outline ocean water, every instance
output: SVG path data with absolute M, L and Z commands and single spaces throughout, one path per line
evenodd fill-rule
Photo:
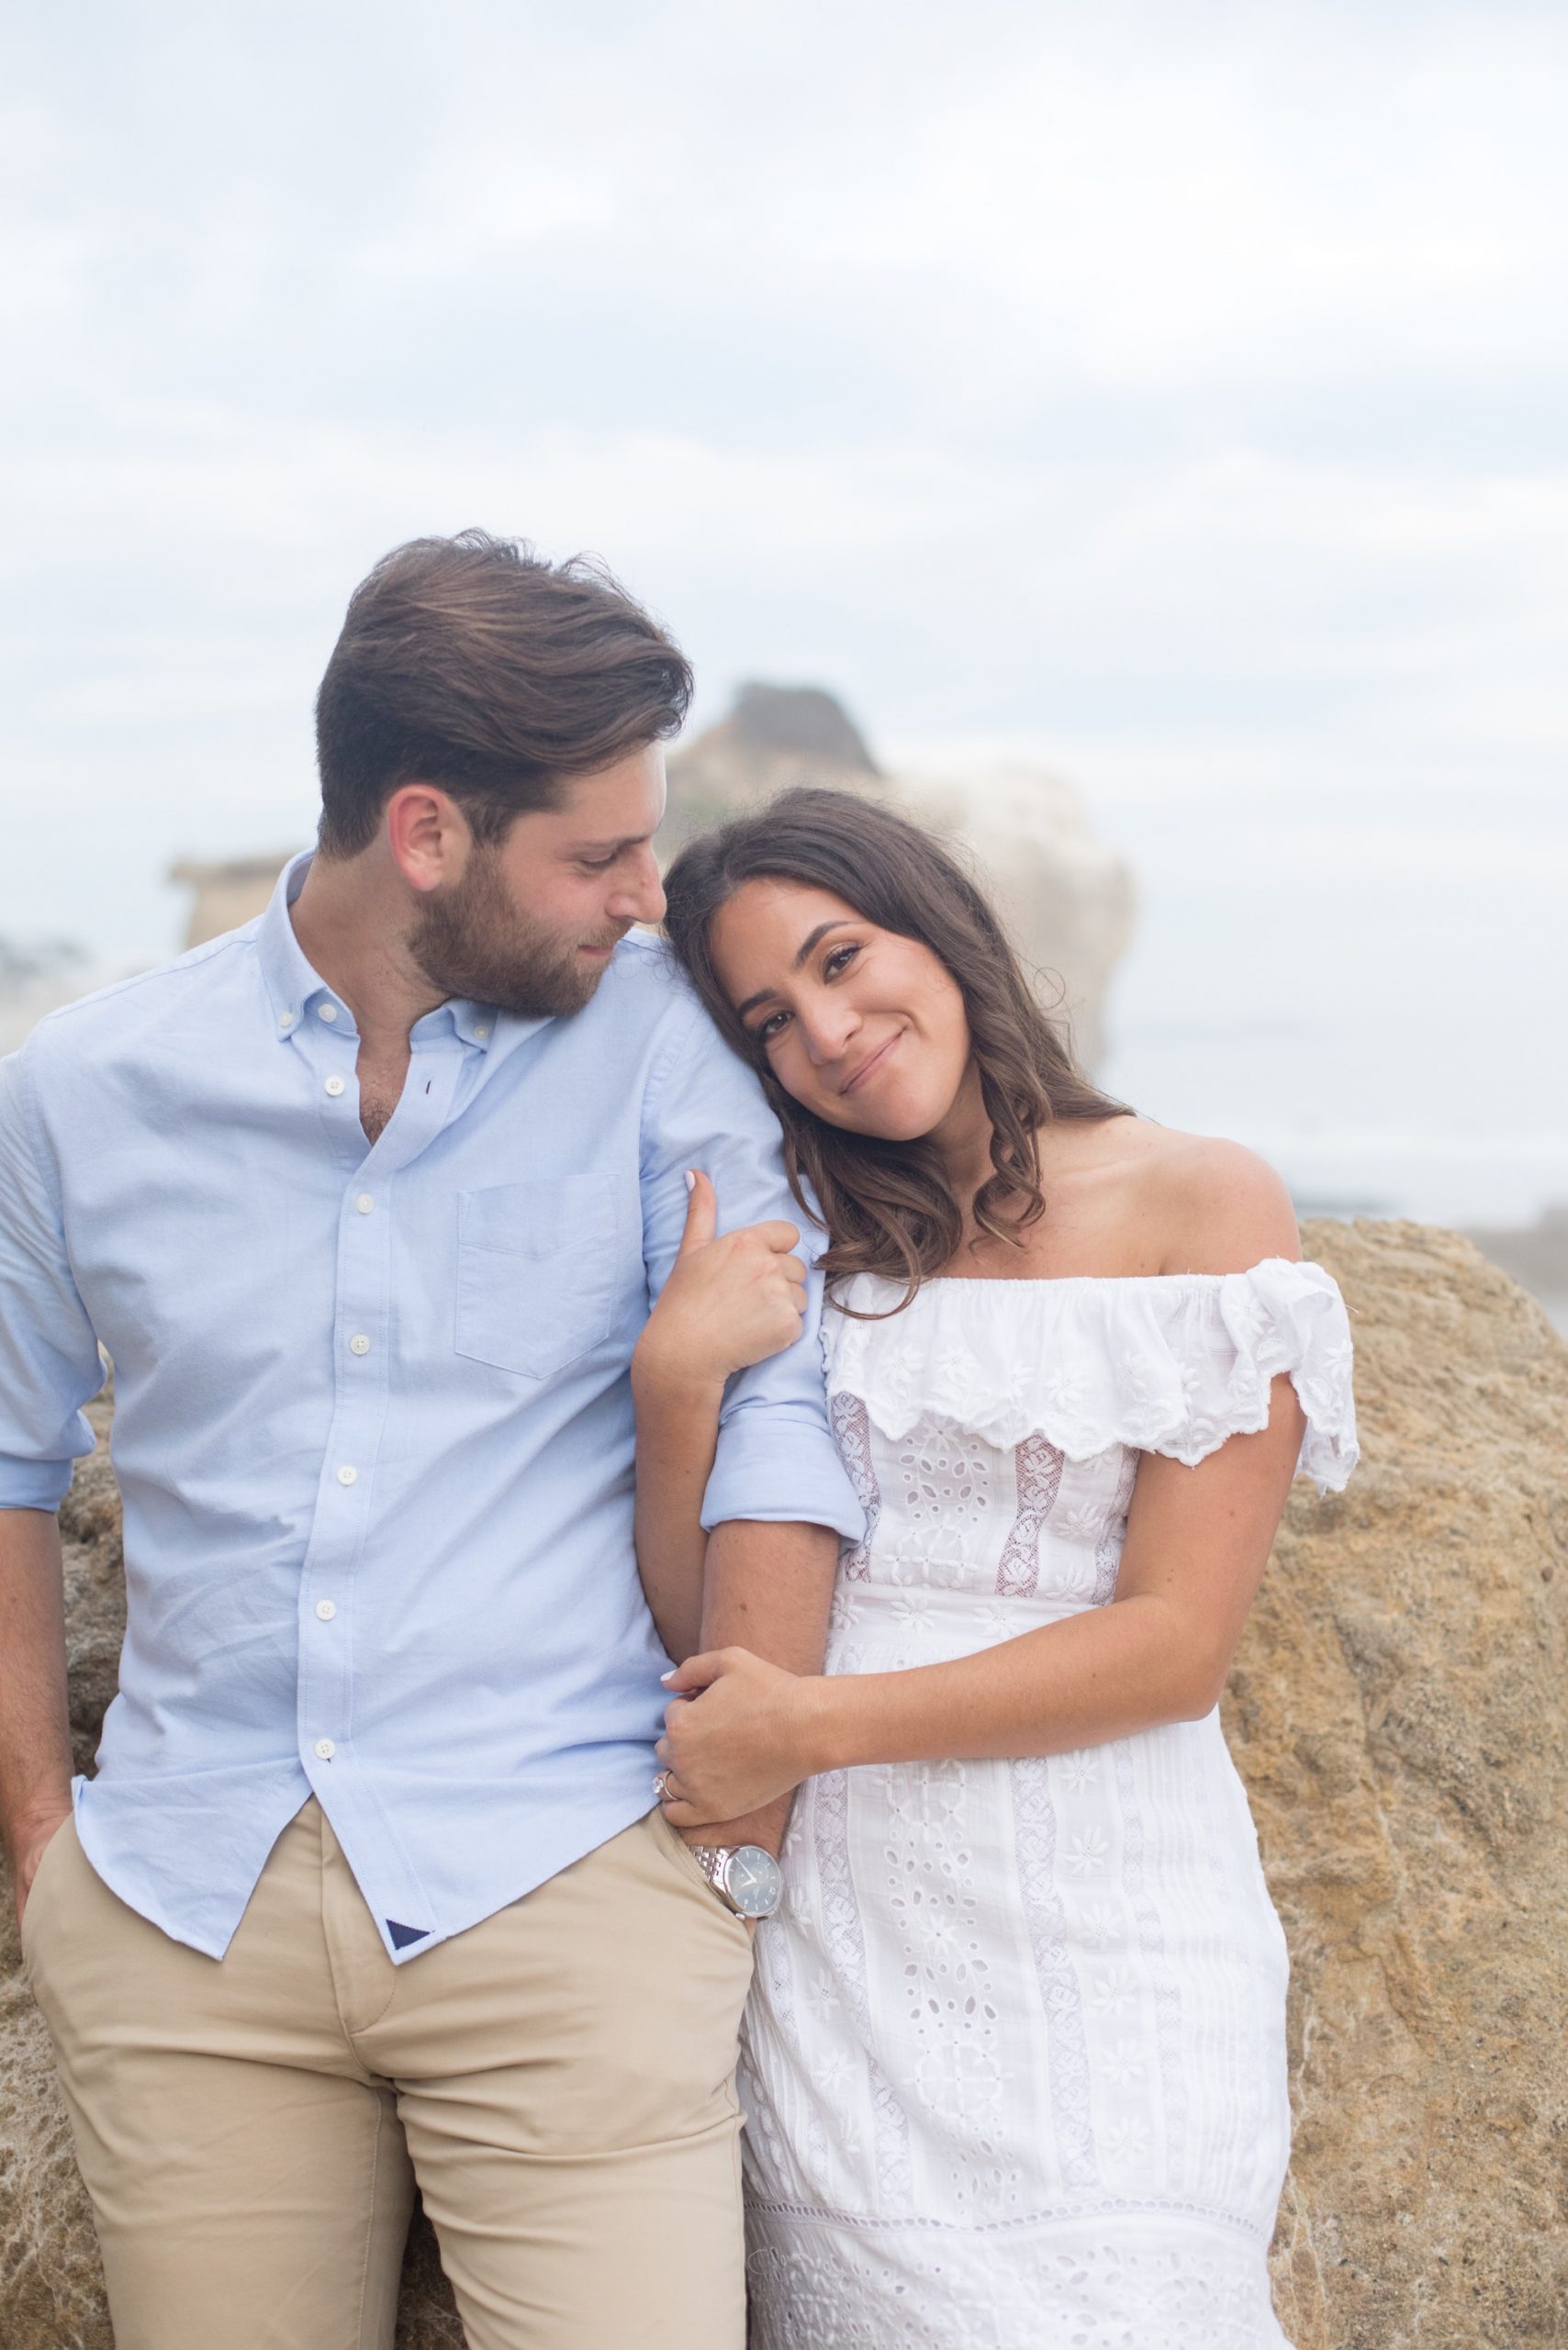
M 1086 793 L 1094 826 L 1126 854 L 1139 878 L 1140 912 L 1135 941 L 1113 985 L 1104 1082 L 1149 1115 L 1194 1131 L 1229 1135 L 1257 1148 L 1281 1169 L 1304 1211 L 1403 1215 L 1446 1223 L 1524 1226 L 1568 1193 L 1568 817 L 1558 793 L 1325 789 L 1290 799 L 1234 787 L 1158 790 L 1111 786 Z

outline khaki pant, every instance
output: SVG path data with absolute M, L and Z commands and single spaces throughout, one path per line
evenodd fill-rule
M 741 2350 L 745 2303 L 734 2041 L 751 1969 L 748 1933 L 714 1897 L 674 1832 L 654 1813 L 517 1903 L 398 1969 L 391 1965 L 325 1817 L 312 1799 L 278 1841 L 226 1957 L 218 1964 L 174 1942 L 118 1899 L 89 1867 L 69 1820 L 48 1847 L 23 1921 L 28 1975 L 50 2029 L 102 2247 L 118 2350 L 391 2350 L 400 2258 L 417 2180 L 475 2350 Z

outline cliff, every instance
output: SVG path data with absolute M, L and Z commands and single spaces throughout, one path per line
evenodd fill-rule
M 1232 1677 L 1224 1712 L 1293 1953 L 1290 2035 L 1296 2147 L 1273 2256 L 1277 2306 L 1297 2350 L 1562 2350 L 1568 2272 L 1562 2144 L 1568 2116 L 1568 1941 L 1563 1932 L 1568 1636 L 1568 1351 L 1532 1302 L 1457 1236 L 1408 1225 L 1314 1225 L 1305 1244 L 1340 1280 L 1354 1320 L 1364 1462 L 1344 1497 L 1324 1503 L 1297 1489 Z M 21 1983 L 8 1888 L 0 1888 L 0 2297 L 5 2350 L 111 2350 L 92 2236 L 39 2022 Z M 65 1510 L 73 1737 L 85 1763 L 114 1682 L 122 1614 L 117 1498 L 103 1452 L 81 1469 Z M 462 2339 L 428 2232 L 419 2224 L 406 2270 L 399 2350 L 461 2350 Z

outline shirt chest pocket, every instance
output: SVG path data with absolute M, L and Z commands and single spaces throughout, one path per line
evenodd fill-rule
M 455 1344 L 458 1354 L 536 1380 L 552 1378 L 607 1338 L 612 1326 L 617 1291 L 617 1218 L 612 1186 L 605 1175 L 585 1175 L 491 1187 L 459 1193 Z

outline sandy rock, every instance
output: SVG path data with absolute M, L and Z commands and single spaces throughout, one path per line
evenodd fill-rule
M 1363 1465 L 1340 1500 L 1295 1494 L 1226 1697 L 1226 1728 L 1257 1817 L 1263 1859 L 1292 1947 L 1291 2057 L 1296 2149 L 1274 2253 L 1276 2304 L 1297 2350 L 1561 2350 L 1568 2336 L 1562 2145 L 1568 2109 L 1563 1882 L 1568 1807 L 1562 1774 L 1568 1654 L 1568 1352 L 1531 1301 L 1459 1237 L 1407 1224 L 1309 1226 L 1306 1246 L 1340 1281 L 1354 1316 Z M 0 1888 L 0 2297 L 3 2350 L 112 2350 L 92 2234 L 40 2026 L 21 1981 L 7 1888 Z M 84 1761 L 113 1683 L 121 1613 L 117 1506 L 103 1453 L 81 1470 L 65 1512 L 73 1732 Z M 420 2221 L 406 2263 L 398 2350 L 462 2350 L 462 2337 L 428 2227 Z
M 1320 1503 L 1298 1486 L 1236 1666 L 1223 1710 L 1293 1956 L 1290 2028 L 1295 2156 L 1274 2255 L 1276 2305 L 1300 2350 L 1561 2350 L 1568 2338 L 1568 2245 L 1562 2150 L 1568 2113 L 1568 1954 L 1564 1949 L 1568 1621 L 1568 1353 L 1537 1305 L 1457 1236 L 1406 1224 L 1309 1226 L 1306 1246 L 1338 1279 L 1352 1312 L 1363 1461 L 1343 1498 Z

